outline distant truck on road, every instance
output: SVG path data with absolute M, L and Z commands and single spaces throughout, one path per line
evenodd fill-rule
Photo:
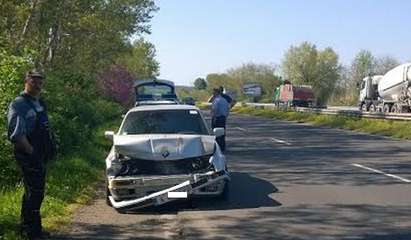
M 361 81 L 359 101 L 358 106 L 361 111 L 402 113 L 411 112 L 411 63 L 407 63 L 396 67 L 389 71 L 384 75 L 367 76 Z
M 314 93 L 311 86 L 307 85 L 292 85 L 289 81 L 285 81 L 285 82 L 276 88 L 273 101 L 277 106 L 284 105 L 288 107 L 313 107 L 315 100 Z

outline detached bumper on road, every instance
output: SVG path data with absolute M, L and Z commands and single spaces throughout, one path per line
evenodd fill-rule
M 181 183 L 166 189 L 147 195 L 143 197 L 130 200 L 117 201 L 111 196 L 108 197 L 112 206 L 117 209 L 136 209 L 150 206 L 155 205 L 153 206 L 161 205 L 168 202 L 178 199 L 178 198 L 172 196 L 174 192 L 186 193 L 187 196 L 191 195 L 201 188 L 206 187 L 206 186 L 230 179 L 228 173 L 225 171 L 221 171 L 217 172 L 212 172 L 200 174 L 193 178 L 194 180 L 187 180 Z

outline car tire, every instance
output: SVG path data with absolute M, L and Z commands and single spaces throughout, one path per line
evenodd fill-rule
M 106 187 L 106 204 L 111 207 L 112 207 L 111 200 L 110 202 L 109 196 L 111 196 L 111 194 L 107 186 Z
M 368 112 L 369 110 L 369 108 L 367 104 L 366 103 L 362 103 L 360 106 L 360 110 L 364 112 Z
M 128 212 L 126 210 L 120 209 L 114 209 L 118 212 L 117 213 L 121 214 L 125 214 Z
M 372 102 L 369 107 L 369 111 L 372 112 L 377 112 L 377 108 Z
M 390 113 L 391 111 L 391 106 L 388 104 L 384 104 L 383 108 L 383 112 L 386 113 Z

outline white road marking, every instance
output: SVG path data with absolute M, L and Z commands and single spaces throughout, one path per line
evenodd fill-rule
M 239 127 L 235 127 L 235 129 L 237 129 L 241 131 L 246 132 L 247 130 L 243 128 Z
M 411 180 L 404 178 L 401 177 L 393 174 L 389 174 L 379 170 L 367 167 L 363 165 L 359 164 L 351 164 L 351 165 L 368 170 L 376 173 L 383 174 L 383 175 L 397 179 L 407 183 L 411 183 Z
M 271 140 L 277 142 L 277 143 L 281 143 L 287 145 L 291 145 L 291 143 L 285 141 L 280 139 L 275 138 L 271 138 Z

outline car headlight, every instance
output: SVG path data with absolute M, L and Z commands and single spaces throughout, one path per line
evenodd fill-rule
M 130 157 L 120 154 L 116 152 L 116 154 L 115 152 L 111 161 L 110 160 L 110 165 L 108 169 L 107 170 L 108 175 L 115 175 L 113 176 L 124 175 L 128 173 L 129 167 L 126 161 L 131 159 Z
M 201 158 L 195 158 L 192 162 L 191 164 L 194 171 L 195 170 L 199 170 L 205 167 L 203 167 L 203 162 Z
M 107 174 L 109 175 L 113 175 L 115 176 L 120 175 L 118 174 L 122 171 L 123 167 L 123 163 L 117 159 L 111 161 L 111 164 L 107 170 Z
M 211 155 L 207 155 L 198 157 L 192 159 L 191 164 L 192 170 L 196 171 L 201 170 L 205 170 L 210 168 L 211 166 L 212 168 L 212 164 L 210 164 L 210 159 Z
M 118 157 L 117 157 L 119 161 L 126 161 L 131 159 L 131 158 L 127 156 L 122 154 L 118 154 Z

